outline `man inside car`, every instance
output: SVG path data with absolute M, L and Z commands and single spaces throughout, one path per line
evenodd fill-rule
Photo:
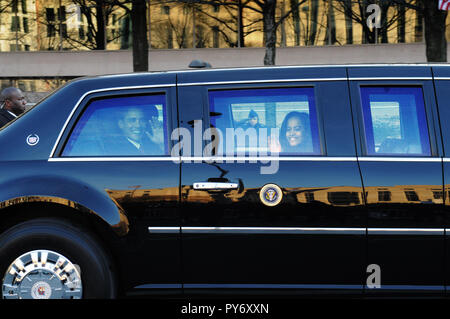
M 25 111 L 26 100 L 24 95 L 20 89 L 13 87 L 8 87 L 1 92 L 0 99 L 2 106 L 0 109 L 0 128 L 17 117 Z
M 109 142 L 109 153 L 111 154 L 133 156 L 134 155 L 162 155 L 162 145 L 159 145 L 150 139 L 147 132 L 148 122 L 144 112 L 139 108 L 129 108 L 123 112 L 121 118 L 118 119 L 117 124 L 119 128 L 120 135 Z

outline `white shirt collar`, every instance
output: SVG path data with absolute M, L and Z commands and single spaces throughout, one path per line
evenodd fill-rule
M 15 117 L 13 118 L 17 118 L 17 115 L 16 115 L 12 112 L 8 110 L 5 110 L 12 115 L 13 116 Z
M 127 137 L 128 140 L 138 149 L 140 149 L 140 144 L 135 141 L 134 141 L 131 139 Z

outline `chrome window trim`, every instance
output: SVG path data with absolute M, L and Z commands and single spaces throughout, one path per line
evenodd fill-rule
M 104 88 L 92 90 L 87 92 L 83 94 L 72 109 L 63 126 L 55 142 L 50 154 L 49 158 L 53 157 L 57 147 L 63 134 L 66 129 L 68 124 L 81 103 L 87 95 L 95 93 L 112 91 L 119 90 L 127 90 L 140 89 L 157 88 L 172 87 L 176 87 L 176 84 L 157 84 L 153 85 L 133 86 L 118 87 Z
M 110 161 L 170 161 L 179 162 L 180 160 L 184 162 L 189 161 L 200 162 L 205 161 L 209 162 L 213 161 L 232 162 L 240 161 L 245 162 L 255 161 L 256 162 L 277 160 L 278 161 L 357 161 L 357 157 L 273 157 L 269 156 L 259 157 L 187 157 L 160 156 L 148 157 L 144 156 L 140 157 L 67 157 L 49 158 L 48 161 L 53 162 L 87 162 Z
M 208 85 L 219 85 L 242 84 L 248 84 L 271 83 L 277 83 L 300 82 L 307 82 L 330 81 L 347 81 L 347 78 L 294 78 L 290 79 L 279 79 L 257 80 L 246 80 L 224 81 L 219 81 L 197 82 L 192 82 L 178 83 L 178 86 L 187 86 Z
M 376 63 L 372 64 L 327 64 L 319 65 L 321 64 L 301 65 L 293 65 L 273 66 L 269 67 L 265 66 L 245 67 L 216 68 L 206 69 L 201 69 L 201 72 L 225 71 L 244 70 L 248 70 L 263 69 L 265 70 L 270 69 L 274 70 L 279 69 L 296 69 L 319 68 L 349 68 L 347 69 L 367 67 L 369 68 L 378 67 L 436 67 L 441 66 L 448 67 L 448 64 L 440 63 L 435 64 L 423 63 Z M 163 73 L 194 73 L 199 71 L 197 70 L 176 70 L 172 71 L 168 71 Z
M 445 233 L 445 229 L 437 228 L 369 228 L 367 229 L 368 235 L 444 235 Z
M 104 162 L 137 161 L 179 161 L 178 157 L 163 156 L 159 157 L 153 157 L 69 157 L 49 158 L 48 161 L 51 162 Z
M 366 161 L 393 162 L 442 162 L 442 158 L 440 157 L 406 157 L 408 156 L 402 157 L 376 157 L 365 156 L 361 157 L 358 157 L 358 160 L 361 161 L 368 162 Z
M 50 154 L 49 158 L 53 158 L 57 147 L 65 130 L 66 130 L 68 124 L 81 103 L 87 95 L 95 93 L 119 90 L 145 89 L 152 88 L 158 88 L 182 86 L 211 85 L 243 84 L 274 83 L 303 82 L 328 81 L 359 81 L 372 80 L 376 81 L 391 80 L 432 80 L 432 77 L 362 77 L 360 78 L 312 78 L 290 79 L 251 80 L 233 81 L 198 82 L 194 82 L 170 84 L 160 84 L 136 86 L 128 86 L 105 88 L 97 89 L 89 91 L 83 94 L 72 109 L 57 137 Z M 449 79 L 449 78 L 435 78 L 435 80 Z M 346 67 L 352 67 L 351 65 Z
M 433 80 L 433 77 L 355 77 L 347 78 L 337 77 L 335 78 L 303 78 L 281 79 L 255 80 L 214 81 L 197 82 L 193 82 L 177 83 L 177 85 L 181 87 L 188 86 L 213 85 L 221 85 L 244 84 L 273 83 L 305 82 L 313 82 L 336 81 L 414 81 Z
M 99 162 L 103 161 L 107 162 L 124 161 L 167 161 L 180 162 L 180 160 L 184 162 L 190 161 L 199 162 L 205 161 L 206 162 L 219 161 L 233 163 L 237 161 L 240 162 L 253 162 L 280 161 L 321 161 L 330 162 L 328 161 L 351 162 L 361 161 L 368 162 L 372 161 L 377 162 L 442 162 L 443 159 L 439 157 L 359 157 L 351 157 L 311 156 L 288 156 L 284 157 L 270 156 L 263 156 L 259 157 L 255 156 L 244 157 L 246 156 L 234 157 L 206 157 L 184 156 L 178 157 L 161 155 L 149 157 L 144 156 L 140 157 L 125 156 L 121 157 L 116 156 L 106 157 L 101 156 L 83 157 L 52 157 L 47 160 L 50 162 Z M 450 158 L 444 158 L 444 162 L 450 162 Z
M 353 77 L 349 78 L 349 81 L 401 81 L 405 80 L 412 81 L 417 80 L 421 81 L 426 80 L 433 80 L 433 78 L 431 77 Z

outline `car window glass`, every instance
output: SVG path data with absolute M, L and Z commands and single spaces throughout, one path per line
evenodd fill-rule
M 153 95 L 118 97 L 99 99 L 92 101 L 80 118 L 71 134 L 63 152 L 62 156 L 140 156 L 163 155 L 168 154 L 167 127 L 167 116 L 165 100 L 165 95 Z
M 362 87 L 361 92 L 363 116 L 364 123 L 367 155 L 420 155 L 425 156 L 431 154 L 429 136 L 422 90 L 420 87 Z
M 304 154 L 321 154 L 320 148 L 316 109 L 313 88 L 275 88 L 273 89 L 253 89 L 231 90 L 211 91 L 209 95 L 209 104 L 211 127 L 220 132 L 221 142 L 219 148 L 224 155 L 243 154 L 263 155 L 269 152 L 276 152 L 287 155 Z

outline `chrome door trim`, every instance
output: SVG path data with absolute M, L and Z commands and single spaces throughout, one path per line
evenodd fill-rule
M 346 228 L 338 227 L 223 227 L 203 226 L 199 227 L 193 226 L 174 226 L 154 227 L 150 226 L 148 229 L 149 233 L 163 233 L 208 234 L 283 234 L 306 235 L 331 235 L 335 234 L 344 235 L 406 235 L 427 235 L 442 236 L 446 234 L 450 235 L 450 229 L 436 228 L 376 228 L 350 227 Z

